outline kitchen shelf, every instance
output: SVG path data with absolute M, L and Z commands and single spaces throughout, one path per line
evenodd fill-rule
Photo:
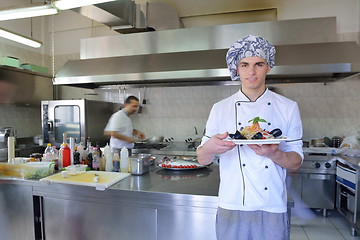
M 0 65 L 0 69 L 2 70 L 13 71 L 21 73 L 28 74 L 32 75 L 45 77 L 50 78 L 52 78 L 52 75 L 48 74 L 46 74 L 39 72 L 29 70 L 13 67 L 4 65 Z
M 343 207 L 339 208 L 338 207 L 338 212 L 348 221 L 351 226 L 350 225 L 351 231 L 351 235 L 353 236 L 357 236 L 357 229 L 360 229 L 360 226 L 358 224 L 354 224 L 353 226 L 354 213 L 352 213 L 347 209 Z

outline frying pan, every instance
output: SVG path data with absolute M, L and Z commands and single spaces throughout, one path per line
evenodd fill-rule
M 145 142 L 149 144 L 156 144 L 162 142 L 163 142 L 164 138 L 164 136 L 153 136 L 153 137 L 146 139 Z

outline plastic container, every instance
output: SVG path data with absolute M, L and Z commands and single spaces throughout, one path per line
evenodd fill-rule
M 83 146 L 81 141 L 78 147 L 77 148 L 78 153 L 79 151 L 80 157 L 79 155 L 80 162 L 82 162 L 86 155 L 84 148 L 84 146 Z
M 40 179 L 48 176 L 52 174 L 53 174 L 55 164 L 51 162 L 28 162 L 21 167 L 21 174 L 22 178 L 27 179 Z
M 45 149 L 44 153 L 42 157 L 42 161 L 45 162 L 51 162 L 53 159 L 53 153 L 52 153 L 53 151 L 52 150 L 51 143 L 48 143 L 46 148 Z
M 48 68 L 46 67 L 40 66 L 33 64 L 25 63 L 20 65 L 22 69 L 30 70 L 33 71 L 42 73 L 47 74 L 48 74 Z
M 0 65 L 2 65 L 14 67 L 19 68 L 20 66 L 20 62 L 18 58 L 7 56 L 3 56 L 5 57 L 0 57 Z
M 129 156 L 128 149 L 125 147 L 124 146 L 121 150 L 120 155 L 120 172 L 127 173 L 129 172 L 129 164 L 128 160 Z
M 87 167 L 87 165 L 82 164 L 78 164 L 76 165 L 72 165 L 65 167 L 65 168 L 69 175 L 77 175 L 85 172 Z

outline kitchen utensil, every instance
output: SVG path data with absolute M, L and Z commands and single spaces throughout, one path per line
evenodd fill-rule
M 156 144 L 162 142 L 163 142 L 164 138 L 164 136 L 154 136 L 145 140 L 147 142 L 145 143 L 152 144 Z
M 144 91 L 142 103 L 143 104 L 145 105 L 147 102 L 146 98 L 145 97 L 146 93 L 145 95 L 146 91 L 146 89 L 144 86 Z
M 334 136 L 331 141 L 332 143 L 332 147 L 336 148 L 340 147 L 342 140 L 340 137 L 336 136 Z
M 327 147 L 332 147 L 333 146 L 332 141 L 330 138 L 326 137 L 324 137 L 324 141 L 325 145 L 329 146 Z
M 40 142 L 40 138 L 42 141 L 42 138 L 43 140 L 42 135 L 36 135 L 38 136 L 34 136 L 33 139 L 33 143 L 36 145 L 40 145 L 39 140 Z
M 150 167 L 150 154 L 133 154 L 130 158 L 130 173 L 133 175 L 141 175 L 149 171 Z
M 139 89 L 139 95 L 138 93 L 139 97 L 138 100 L 139 98 L 139 103 L 142 103 L 141 102 L 141 89 Z M 142 113 L 142 106 L 139 104 L 139 107 L 137 112 L 140 113 Z
M 311 145 L 315 147 L 323 147 L 325 146 L 324 139 L 312 139 L 311 141 Z

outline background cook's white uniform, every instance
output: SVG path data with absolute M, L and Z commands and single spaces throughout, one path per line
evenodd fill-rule
M 280 213 L 286 212 L 287 208 L 287 197 L 285 180 L 286 176 L 286 170 L 278 165 L 268 158 L 264 157 L 258 155 L 246 145 L 239 145 L 225 153 L 220 155 L 220 174 L 219 207 L 226 209 L 235 210 L 251 211 L 260 210 L 269 212 Z M 255 102 L 251 102 L 241 91 L 215 104 L 212 109 L 206 127 L 206 136 L 211 136 L 227 132 L 234 133 L 242 127 L 252 125 L 247 122 L 255 117 L 259 117 L 266 120 L 266 123 L 260 122 L 260 128 L 270 131 L 276 128 L 280 128 L 285 136 L 289 139 L 302 139 L 302 126 L 298 107 L 297 103 L 267 89 Z M 286 152 L 296 151 L 303 159 L 302 146 L 302 140 L 290 142 L 283 142 L 279 145 L 279 149 Z M 210 139 L 207 137 L 203 137 L 202 144 Z
M 117 131 L 119 134 L 131 137 L 133 136 L 133 126 L 130 118 L 123 108 L 122 109 L 113 114 L 110 118 L 104 130 L 105 131 Z M 124 147 L 132 149 L 134 147 L 134 143 L 130 143 L 126 141 L 111 136 L 110 141 L 110 146 L 113 148 L 120 149 Z

